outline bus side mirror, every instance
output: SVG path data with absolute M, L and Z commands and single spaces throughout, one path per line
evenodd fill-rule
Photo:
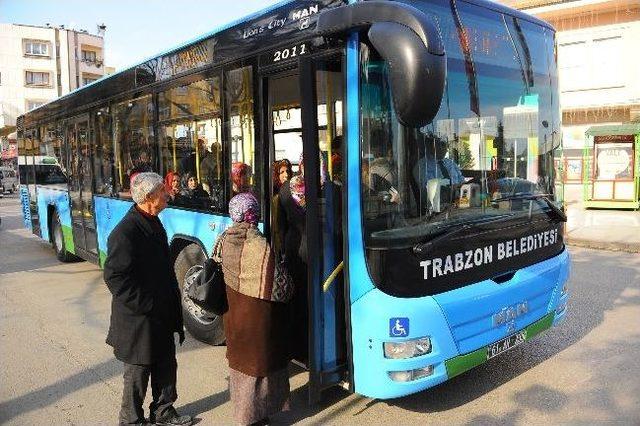
M 367 1 L 325 10 L 319 16 L 315 32 L 320 35 L 329 35 L 367 28 L 370 41 L 389 66 L 389 75 L 394 105 L 398 119 L 403 124 L 409 127 L 419 128 L 431 122 L 437 114 L 444 92 L 446 76 L 446 57 L 440 35 L 432 19 L 420 10 L 406 4 L 377 1 Z
M 393 102 L 398 119 L 404 126 L 419 128 L 424 126 L 432 121 L 438 112 L 444 91 L 446 72 L 446 56 L 430 54 L 415 32 L 403 25 L 389 22 L 380 22 L 372 25 L 368 33 L 370 41 L 388 64 Z

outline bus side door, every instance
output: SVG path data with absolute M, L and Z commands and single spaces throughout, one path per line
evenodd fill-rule
M 89 123 L 88 116 L 80 116 L 67 121 L 65 135 L 70 156 L 69 161 L 69 194 L 71 206 L 72 226 L 72 231 L 75 248 L 82 250 L 79 254 L 83 257 L 96 257 L 93 261 L 97 260 L 97 245 L 95 223 L 93 219 L 92 192 L 92 172 L 91 168 Z

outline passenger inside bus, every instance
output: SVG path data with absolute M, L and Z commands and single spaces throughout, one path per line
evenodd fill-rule
M 331 177 L 333 182 L 338 185 L 342 185 L 343 181 L 343 171 L 342 156 L 341 154 L 343 138 L 342 135 L 337 135 L 332 139 L 331 146 L 331 158 L 330 156 L 332 176 Z
M 279 210 L 278 232 L 283 236 L 283 251 L 287 266 L 294 282 L 296 289 L 294 298 L 291 302 L 292 308 L 292 342 L 308 342 L 308 320 L 307 271 L 306 226 L 306 206 L 303 156 L 299 161 L 299 170 L 297 174 L 281 186 L 279 194 L 280 205 Z M 292 347 L 292 357 L 300 361 L 305 362 L 308 356 L 305 343 Z
M 282 186 L 290 180 L 293 174 L 291 162 L 287 158 L 274 162 L 272 167 L 273 189 L 271 203 L 271 236 L 272 244 L 276 257 L 281 258 L 283 254 L 284 240 L 284 236 L 278 224 L 280 219 L 281 212 L 280 205 L 280 198 L 279 193 Z
M 295 296 L 291 302 L 292 326 L 292 357 L 297 360 L 306 363 L 308 358 L 308 284 L 307 280 L 308 258 L 306 230 L 306 210 L 307 212 L 304 159 L 301 155 L 299 162 L 299 172 L 289 180 L 281 184 L 279 192 L 278 219 L 273 235 L 282 235 L 281 249 L 288 269 L 296 287 Z M 319 160 L 320 172 L 319 180 L 320 188 L 319 207 L 320 221 L 323 225 L 321 239 L 321 244 L 331 244 L 337 241 L 342 241 L 341 203 L 339 187 L 329 179 L 325 158 L 326 152 L 321 152 Z M 341 244 L 331 248 L 331 253 L 322 253 L 331 264 L 328 269 L 323 275 L 328 276 L 342 258 Z M 274 172 L 274 183 L 278 181 Z
M 368 157 L 363 159 L 361 168 L 363 188 L 363 205 L 366 217 L 378 226 L 383 227 L 395 218 L 395 214 L 402 202 L 398 189 L 398 177 L 396 172 L 397 166 L 394 164 L 392 146 L 387 132 L 379 128 L 374 128 L 371 132 L 371 141 L 377 141 L 377 145 L 371 145 Z
M 218 142 L 213 142 L 209 148 L 204 150 L 204 153 L 200 160 L 200 171 L 202 178 L 202 183 L 203 187 L 208 193 L 212 195 L 221 188 L 222 182 L 222 171 L 221 167 L 222 163 L 222 145 Z
M 186 187 L 181 192 L 182 199 L 180 199 L 185 205 L 193 207 L 205 207 L 208 203 L 209 194 L 203 189 L 196 176 L 190 173 L 186 173 L 184 176 L 184 182 L 186 182 Z
M 253 192 L 253 188 L 251 184 L 252 175 L 252 171 L 251 166 L 241 162 L 236 162 L 232 164 L 231 174 L 233 195 L 245 192 Z
M 192 175 L 197 175 L 196 169 L 198 165 L 197 158 L 204 159 L 205 153 L 205 143 L 203 139 L 199 138 L 197 141 L 197 145 L 198 153 L 194 150 L 190 152 L 190 154 L 183 158 L 180 162 L 180 169 L 183 174 L 189 173 Z
M 458 164 L 450 158 L 446 157 L 447 151 L 447 143 L 438 137 L 426 137 L 423 143 L 418 145 L 422 155 L 413 167 L 412 174 L 416 188 L 415 195 L 422 212 L 435 213 L 442 211 L 442 203 L 450 204 L 458 198 L 461 185 L 465 183 L 465 179 Z
M 169 203 L 178 203 L 181 196 L 181 187 L 180 176 L 178 173 L 170 171 L 167 174 L 165 178 L 165 188 L 169 197 Z

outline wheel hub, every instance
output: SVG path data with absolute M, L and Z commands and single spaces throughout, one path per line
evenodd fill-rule
M 193 302 L 188 296 L 188 291 L 201 270 L 203 266 L 199 265 L 195 265 L 186 272 L 183 283 L 182 302 L 184 307 L 192 317 L 202 324 L 207 325 L 213 323 L 216 317 L 216 315 L 202 308 Z

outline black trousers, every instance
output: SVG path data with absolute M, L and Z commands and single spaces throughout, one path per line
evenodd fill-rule
M 130 424 L 144 422 L 144 414 L 143 405 L 150 377 L 153 400 L 149 406 L 150 412 L 157 418 L 162 417 L 173 405 L 177 398 L 176 384 L 177 366 L 175 354 L 164 360 L 151 365 L 137 365 L 124 363 L 124 385 L 121 409 L 119 417 L 120 424 Z

